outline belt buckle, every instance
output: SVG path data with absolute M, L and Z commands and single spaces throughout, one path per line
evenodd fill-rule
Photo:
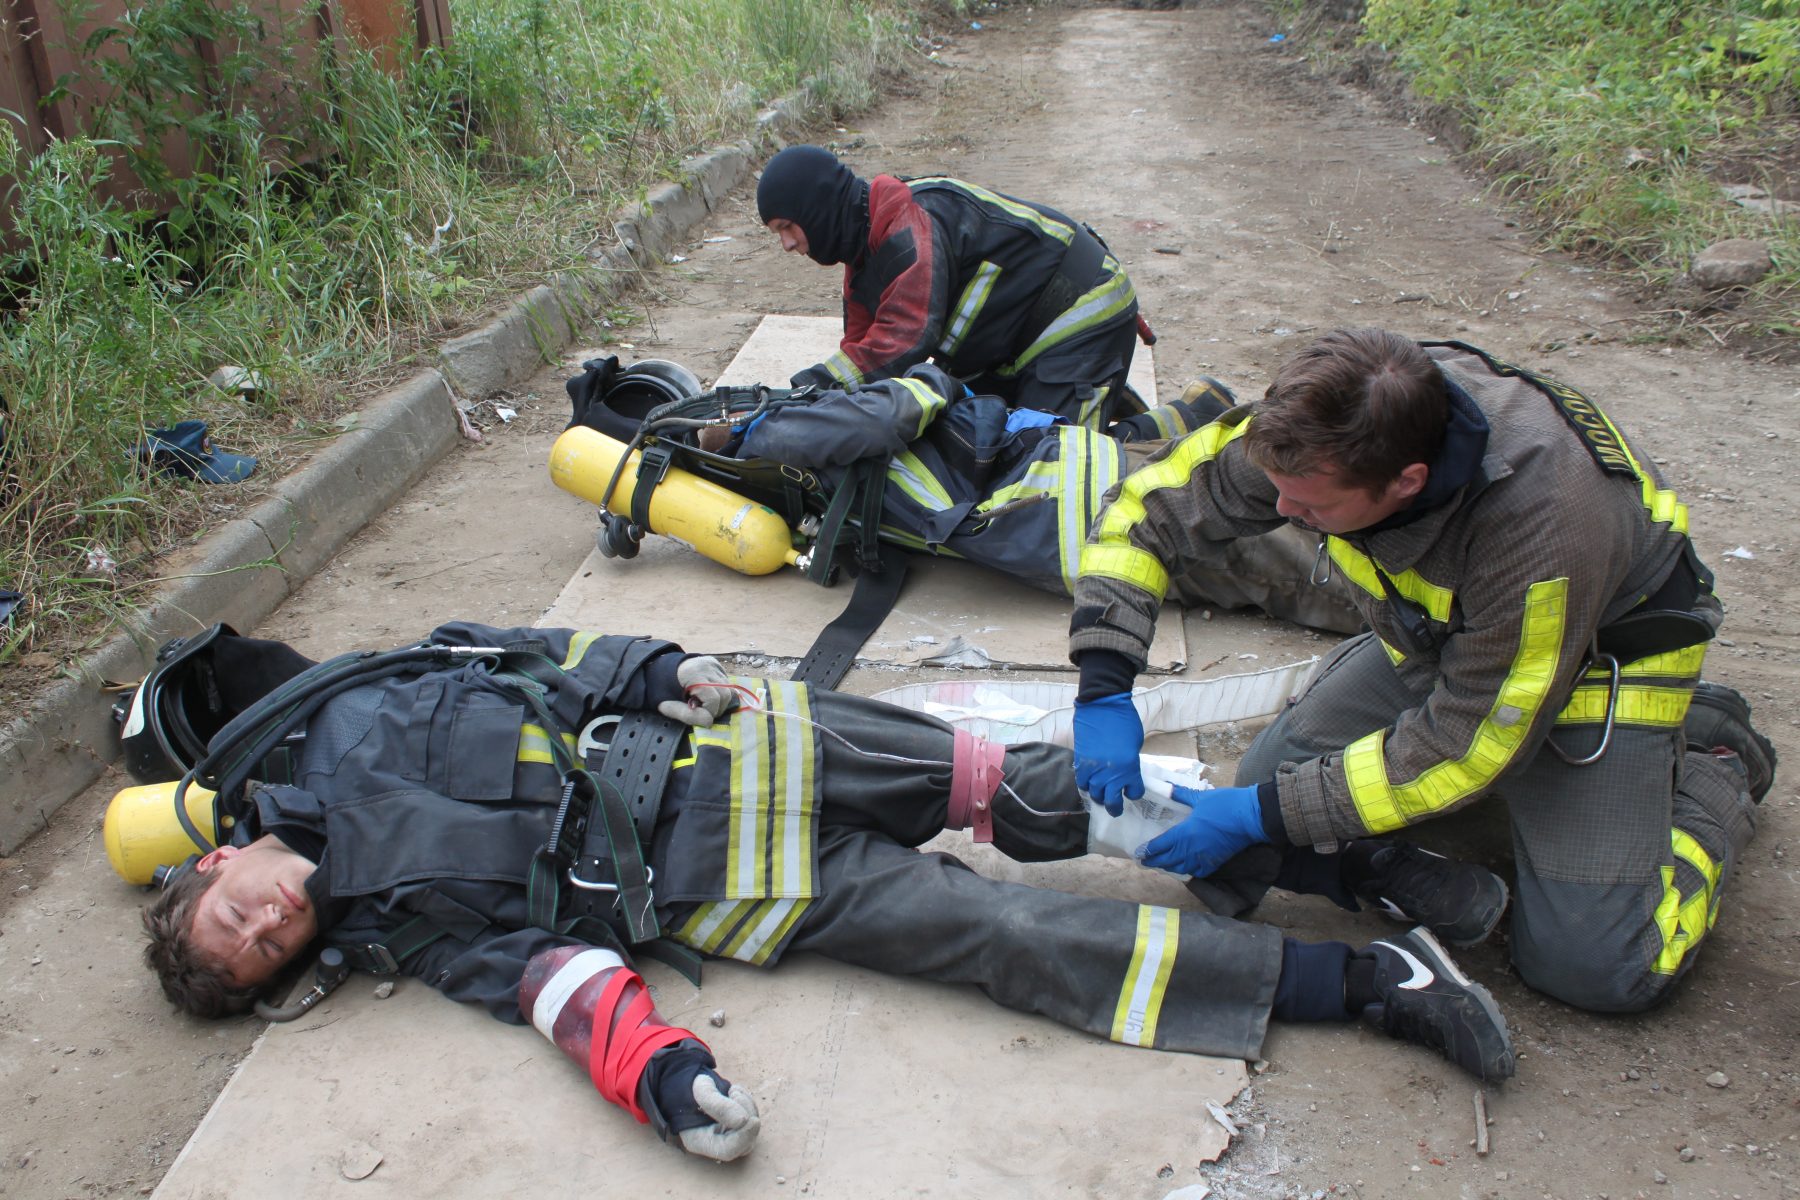
M 587 880 L 578 875 L 576 866 L 570 866 L 566 872 L 566 879 L 571 886 L 586 891 L 617 894 L 620 890 L 618 883 L 611 883 Z M 654 886 L 654 867 L 645 864 L 647 886 Z

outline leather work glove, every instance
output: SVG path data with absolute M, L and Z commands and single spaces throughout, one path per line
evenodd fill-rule
M 711 1123 L 681 1131 L 678 1136 L 684 1149 L 689 1153 L 723 1162 L 731 1161 L 748 1154 L 755 1144 L 760 1131 L 760 1116 L 753 1096 L 742 1086 L 728 1084 L 729 1094 L 721 1094 L 712 1072 L 703 1072 L 694 1078 L 692 1089 L 694 1101 L 704 1115 L 711 1118 Z
M 676 671 L 676 679 L 686 699 L 672 699 L 659 702 L 656 709 L 661 715 L 693 727 L 706 727 L 737 708 L 739 692 L 729 682 L 725 672 L 717 659 L 710 656 L 691 655 L 682 660 Z
M 1193 811 L 1179 823 L 1148 842 L 1141 860 L 1144 866 L 1205 878 L 1246 848 L 1269 841 L 1263 825 L 1257 786 L 1199 790 L 1176 786 L 1172 790 L 1173 798 L 1189 806 Z
M 1103 804 L 1110 815 L 1121 815 L 1124 799 L 1142 797 L 1144 789 L 1139 760 L 1144 738 L 1143 726 L 1129 693 L 1119 693 L 1075 704 L 1073 723 L 1075 776 L 1078 790 L 1085 799 Z

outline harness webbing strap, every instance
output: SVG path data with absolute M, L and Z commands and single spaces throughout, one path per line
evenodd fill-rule
M 993 818 L 992 801 L 1001 781 L 1005 746 L 980 738 L 962 729 L 954 731 L 951 783 L 946 824 L 947 829 L 973 828 L 972 839 L 978 843 L 991 843 L 993 839 Z
M 1104 245 L 1084 225 L 1076 224 L 1056 273 L 1040 292 L 1029 313 L 1017 345 L 1030 346 L 1054 320 L 1073 305 L 1092 286 L 1107 253 Z
M 857 652 L 893 609 L 906 579 L 907 559 L 905 552 L 884 543 L 879 549 L 882 570 L 864 570 L 858 575 L 850 601 L 842 612 L 822 630 L 791 677 L 793 681 L 820 688 L 836 687 L 854 663 Z

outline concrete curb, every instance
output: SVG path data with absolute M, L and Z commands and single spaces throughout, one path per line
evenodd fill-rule
M 447 341 L 439 350 L 438 365 L 389 390 L 362 410 L 354 427 L 277 486 L 273 495 L 199 542 L 170 556 L 164 586 L 121 632 L 79 663 L 75 677 L 59 680 L 26 709 L 0 722 L 0 854 L 11 855 L 25 839 L 46 827 L 52 813 L 92 783 L 118 754 L 107 681 L 135 681 L 145 675 L 163 641 L 224 621 L 244 631 L 254 628 L 370 521 L 388 508 L 458 443 L 457 397 L 482 397 L 530 376 L 579 337 L 589 316 L 630 287 L 638 273 L 664 261 L 671 247 L 747 177 L 759 152 L 784 145 L 801 130 L 810 103 L 803 97 L 783 100 L 758 116 L 755 139 L 719 148 L 683 162 L 680 180 L 656 186 L 644 202 L 615 222 L 620 244 L 601 252 L 592 268 L 559 276 L 525 293 L 486 326 Z

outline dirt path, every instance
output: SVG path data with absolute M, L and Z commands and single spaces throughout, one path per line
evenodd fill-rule
M 1699 967 L 1672 1004 L 1642 1018 L 1591 1017 L 1539 999 L 1510 976 L 1502 944 L 1461 956 L 1499 995 L 1523 1053 L 1519 1078 L 1490 1098 L 1492 1154 L 1473 1156 L 1472 1086 L 1442 1064 L 1359 1029 L 1277 1031 L 1248 1100 L 1246 1137 L 1217 1167 L 1147 1164 L 1142 1197 L 1205 1179 L 1222 1196 L 1764 1197 L 1800 1195 L 1800 1070 L 1793 1061 L 1800 1016 L 1795 874 L 1783 857 L 1796 825 L 1795 763 L 1800 763 L 1800 624 L 1788 460 L 1800 438 L 1800 390 L 1793 375 L 1692 346 L 1638 340 L 1648 327 L 1605 274 L 1533 253 L 1530 239 L 1424 131 L 1395 122 L 1359 95 L 1310 78 L 1254 7 L 1230 4 L 1185 11 L 1007 9 L 960 33 L 913 92 L 834 137 L 864 172 L 950 173 L 1059 206 L 1094 223 L 1128 265 L 1162 338 L 1156 350 L 1163 389 L 1208 372 L 1253 395 L 1278 363 L 1316 333 L 1343 324 L 1383 324 L 1417 336 L 1455 336 L 1559 374 L 1591 392 L 1662 464 L 1693 509 L 1693 527 L 1731 612 L 1708 672 L 1746 692 L 1789 766 L 1763 808 L 1764 823 Z M 171 1018 L 134 960 L 137 895 L 112 883 L 98 841 L 99 812 L 116 780 L 68 806 L 20 856 L 0 863 L 0 1029 L 8 1116 L 0 1126 L 0 1196 L 130 1195 L 155 1183 L 257 1031 L 251 1022 L 205 1027 Z M 520 417 L 447 462 L 258 632 L 319 652 L 412 639 L 450 614 L 524 623 L 540 613 L 587 552 L 592 513 L 549 487 L 543 461 L 564 417 L 561 365 L 510 398 Z M 742 195 L 730 202 L 663 278 L 621 355 L 671 357 L 710 378 L 764 312 L 835 313 L 833 275 L 777 251 Z M 1313 901 L 1274 899 L 1259 914 L 1302 936 L 1365 940 L 1380 927 Z M 1247 650 L 1271 644 L 1267 621 L 1237 624 Z

